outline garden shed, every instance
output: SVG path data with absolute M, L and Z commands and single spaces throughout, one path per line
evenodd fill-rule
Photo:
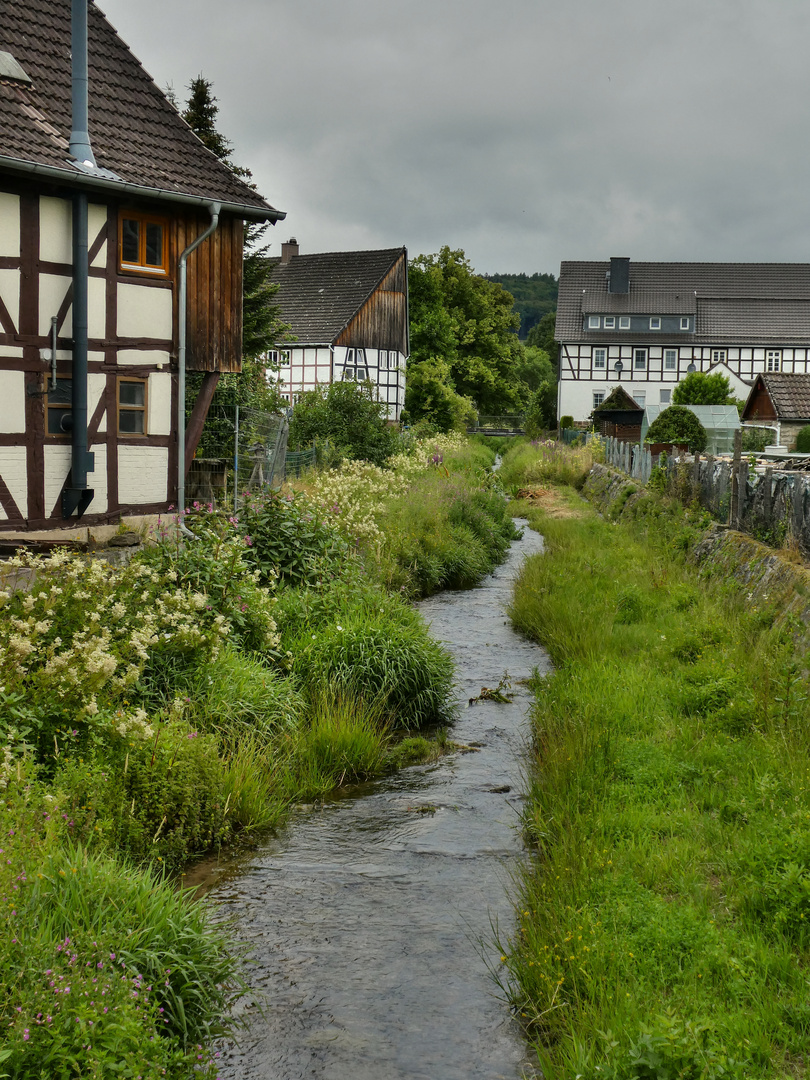
M 714 455 L 733 454 L 735 432 L 741 428 L 738 411 L 735 405 L 685 405 L 684 407 L 694 413 L 706 431 L 707 437 L 706 453 Z M 641 443 L 645 441 L 650 425 L 669 406 L 660 404 L 646 406 L 641 426 Z

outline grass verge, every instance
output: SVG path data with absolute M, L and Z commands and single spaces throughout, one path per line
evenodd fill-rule
M 605 522 L 582 504 L 580 517 L 549 517 L 528 503 L 523 510 L 546 537 L 547 553 L 527 562 L 516 588 L 512 617 L 517 627 L 549 649 L 557 670 L 536 684 L 533 730 L 534 748 L 524 826 L 536 854 L 519 883 L 519 930 L 504 950 L 504 984 L 532 1039 L 545 1074 L 559 1080 L 791 1077 L 805 1075 L 810 1052 L 810 1006 L 807 993 L 810 910 L 810 714 L 806 671 L 774 606 L 751 604 L 743 590 L 727 581 L 701 581 L 684 555 L 697 531 L 682 510 L 669 513 L 651 504 L 632 526 Z

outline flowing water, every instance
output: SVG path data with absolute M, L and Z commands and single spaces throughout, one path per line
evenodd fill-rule
M 318 807 L 298 810 L 284 829 L 258 852 L 225 868 L 210 895 L 237 922 L 238 933 L 252 949 L 247 974 L 253 993 L 241 1003 L 247 1023 L 237 1045 L 223 1049 L 219 1072 L 223 1080 L 401 1080 L 515 1080 L 524 1075 L 525 1044 L 491 974 L 501 963 L 495 933 L 509 934 L 513 924 L 509 876 L 523 855 L 519 828 L 521 773 L 527 735 L 528 691 L 516 681 L 549 667 L 544 651 L 514 634 L 504 613 L 516 572 L 526 554 L 542 550 L 542 537 L 526 528 L 523 539 L 514 543 L 507 561 L 475 589 L 445 592 L 419 605 L 435 637 L 446 643 L 456 659 L 460 716 L 450 736 L 469 748 L 429 765 L 408 768 L 393 777 L 352 789 Z M 467 706 L 483 687 L 495 688 L 507 670 L 516 696 L 511 704 L 483 701 Z

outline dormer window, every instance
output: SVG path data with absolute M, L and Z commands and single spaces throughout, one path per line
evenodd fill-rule
M 649 321 L 649 326 L 650 330 L 661 330 L 661 317 L 651 317 Z
M 690 321 L 689 317 L 680 317 L 680 329 L 683 331 L 690 331 Z
M 629 317 L 625 316 L 619 318 L 619 328 L 629 330 L 631 325 Z
M 604 318 L 604 329 L 615 329 L 615 317 L 609 316 Z
M 588 329 L 600 329 L 600 317 L 592 315 L 588 317 Z

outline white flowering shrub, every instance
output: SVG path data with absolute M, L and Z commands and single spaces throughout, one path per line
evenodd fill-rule
M 233 623 L 205 591 L 178 570 L 136 560 L 124 567 L 113 567 L 98 559 L 89 561 L 62 550 L 48 557 L 20 554 L 10 560 L 10 566 L 34 571 L 34 583 L 27 593 L 0 592 L 3 617 L 0 621 L 0 701 L 4 706 L 0 721 L 5 726 L 4 741 L 9 745 L 31 744 L 42 754 L 58 756 L 60 735 L 83 723 L 101 732 L 129 738 L 150 738 L 151 728 L 144 710 L 138 707 L 143 685 L 156 670 L 193 667 L 216 658 L 221 642 L 231 634 Z M 263 642 L 273 643 L 277 640 L 270 612 L 272 597 L 262 595 Z

